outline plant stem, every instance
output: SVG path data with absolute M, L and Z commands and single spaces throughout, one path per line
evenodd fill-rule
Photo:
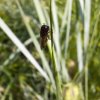
M 88 65 L 86 63 L 85 70 L 85 100 L 88 100 Z
M 53 40 L 53 36 L 52 23 L 52 0 L 50 0 L 50 27 L 51 31 L 50 29 L 51 35 L 51 52 L 52 50 L 51 55 L 51 59 L 53 67 L 54 74 L 56 86 L 57 96 L 57 100 L 62 100 L 62 96 L 61 87 L 61 80 L 59 75 L 59 71 L 58 73 L 56 63 L 54 51 Z

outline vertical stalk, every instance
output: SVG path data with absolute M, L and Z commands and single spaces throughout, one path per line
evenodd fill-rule
M 88 64 L 87 59 L 86 59 L 85 59 L 86 57 L 87 58 L 87 53 L 89 41 L 90 37 L 89 38 L 90 34 L 89 36 L 90 32 L 90 25 L 91 11 L 91 0 L 85 0 L 84 13 L 84 50 L 85 56 L 84 60 L 85 60 L 85 65 L 86 65 L 85 68 L 85 100 L 88 100 Z
M 51 40 L 51 51 L 52 55 L 51 53 L 51 59 L 54 73 L 55 80 L 56 86 L 57 96 L 57 100 L 62 100 L 62 96 L 61 87 L 61 81 L 58 70 L 57 69 L 55 57 L 56 57 L 54 53 L 54 48 L 53 44 L 54 46 L 53 41 L 53 36 L 52 23 L 53 22 L 52 19 L 52 0 L 50 0 L 50 26 Z
M 86 62 L 85 71 L 85 100 L 88 100 L 88 64 Z
M 52 52 L 53 54 L 53 37 L 52 24 L 52 0 L 50 0 L 50 27 L 51 31 L 50 29 L 51 35 L 51 42 Z

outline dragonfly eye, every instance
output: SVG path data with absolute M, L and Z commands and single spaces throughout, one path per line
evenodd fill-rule
M 40 32 L 40 36 L 43 37 L 48 35 L 49 27 L 48 25 L 42 25 L 41 28 Z

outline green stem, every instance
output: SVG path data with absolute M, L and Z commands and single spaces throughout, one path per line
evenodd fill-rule
M 57 68 L 55 58 L 56 57 L 54 51 L 53 40 L 53 36 L 52 23 L 52 0 L 50 0 L 50 27 L 51 31 L 50 29 L 51 35 L 51 52 L 52 50 L 51 55 L 51 59 L 53 67 L 54 75 L 56 83 L 57 99 L 58 100 L 62 100 L 62 96 L 61 85 L 61 80 L 59 75 L 59 71 L 58 73 Z
M 88 64 L 86 64 L 85 69 L 85 100 L 88 100 Z

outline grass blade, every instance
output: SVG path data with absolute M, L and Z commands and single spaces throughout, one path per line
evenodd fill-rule
M 38 62 L 34 59 L 30 53 L 21 42 L 14 34 L 6 24 L 0 17 L 0 26 L 1 28 L 5 33 L 12 41 L 20 50 L 24 55 L 35 67 L 47 81 L 50 81 L 47 74 L 45 72 L 41 67 Z

